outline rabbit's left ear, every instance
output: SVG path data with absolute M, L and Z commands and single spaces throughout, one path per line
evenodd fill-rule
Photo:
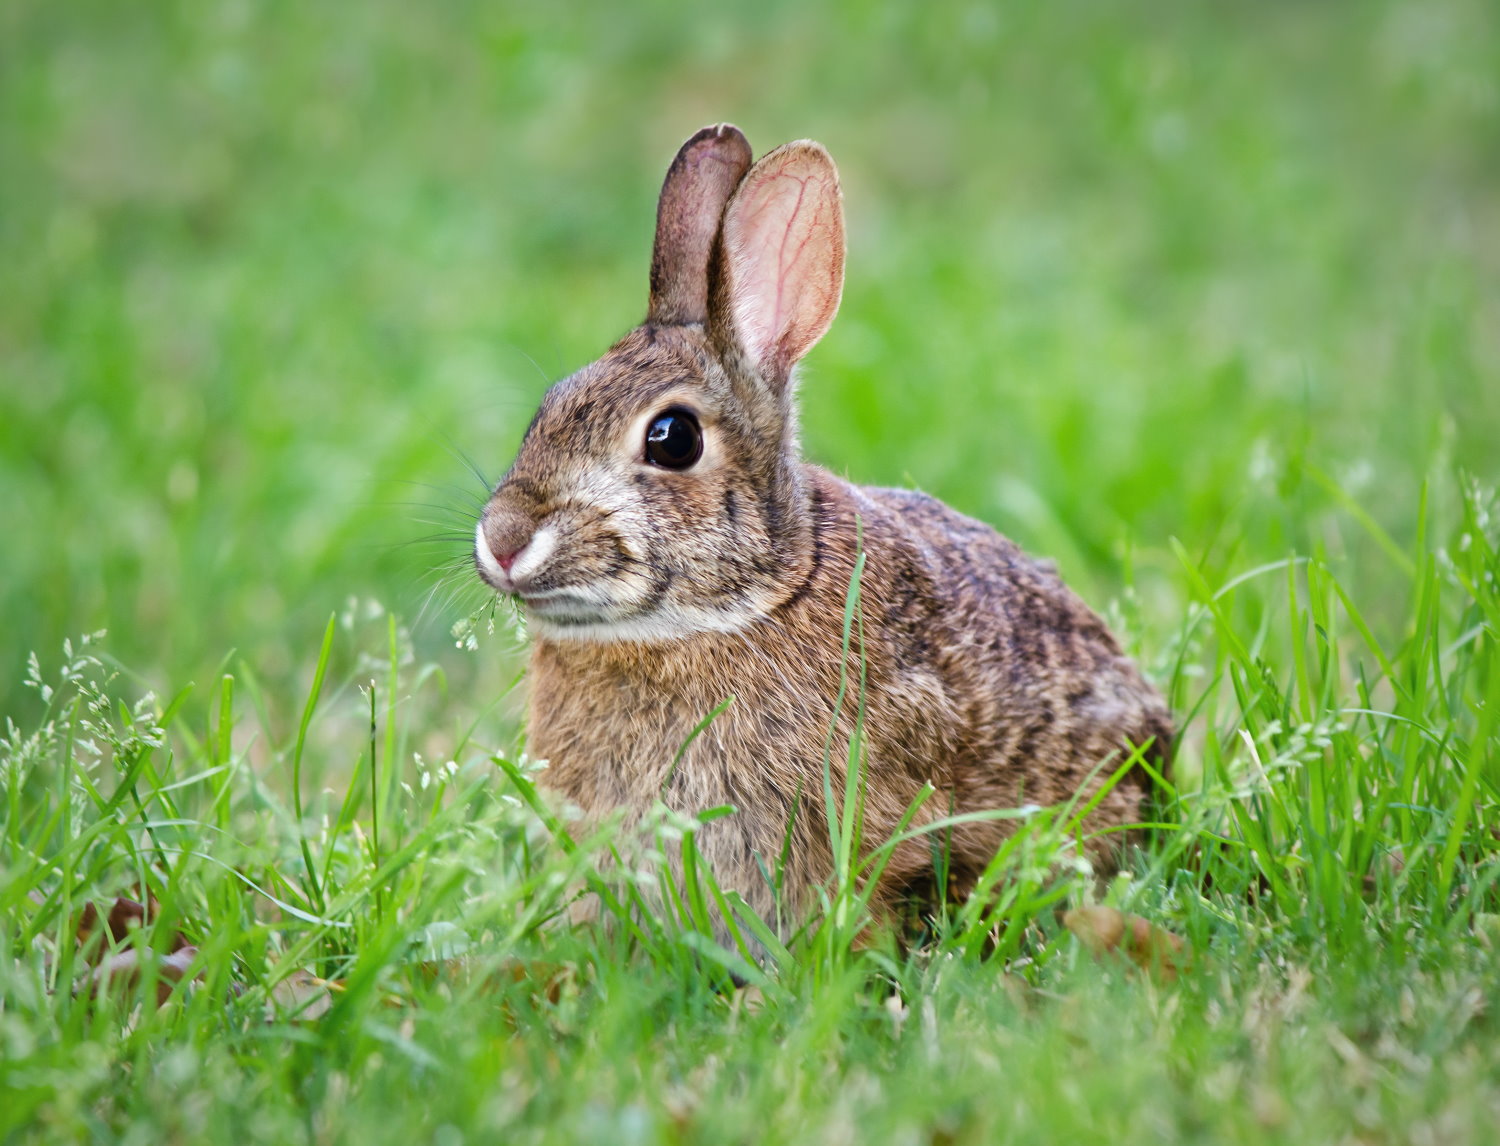
M 845 246 L 841 199 L 837 171 L 826 149 L 813 141 L 796 141 L 768 153 L 748 172 L 725 209 L 710 320 L 716 335 L 742 350 L 773 385 L 785 381 L 794 365 L 826 333 L 838 309 L 842 289 Z
M 705 322 L 707 318 L 708 264 L 726 203 L 750 166 L 752 152 L 743 134 L 732 124 L 721 124 L 703 128 L 682 145 L 667 173 L 659 199 L 657 228 L 652 259 L 648 323 L 671 325 Z

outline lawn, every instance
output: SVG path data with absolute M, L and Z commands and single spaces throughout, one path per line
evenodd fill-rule
M 1177 1142 L 1490 1142 L 1500 1118 L 1500 13 L 1485 0 L 1251 5 L 733 3 L 690 14 L 670 4 L 69 4 L 20 1 L 0 8 L 0 810 L 0 1135 L 20 1141 Z M 824 925 L 789 944 L 718 944 L 702 925 L 713 873 L 673 907 L 649 906 L 653 872 L 597 868 L 533 792 L 542 772 L 524 755 L 522 638 L 467 566 L 474 517 L 548 384 L 591 359 L 643 315 L 656 191 L 680 140 L 722 118 L 738 122 L 758 152 L 804 135 L 826 143 L 842 170 L 850 246 L 842 313 L 801 374 L 805 452 L 856 482 L 922 487 L 1048 557 L 1109 621 L 1169 698 L 1183 734 L 1153 826 L 1119 878 L 1094 879 L 1060 815 L 1033 815 L 996 866 L 992 895 L 917 920 L 903 938 L 862 936 L 857 872 L 830 883 Z M 1166 960 L 1092 954 L 1062 914 L 1094 904 L 1138 916 L 1183 942 Z M 587 883 L 614 895 L 627 925 L 573 930 L 559 918 Z M 80 929 L 87 910 L 150 896 L 145 926 Z M 661 817 L 650 847 L 691 851 L 696 822 Z

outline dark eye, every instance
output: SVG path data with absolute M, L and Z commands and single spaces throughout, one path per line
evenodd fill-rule
M 645 448 L 646 458 L 652 463 L 667 469 L 680 470 L 690 467 L 702 456 L 702 434 L 696 418 L 686 410 L 669 410 L 652 421 L 646 433 Z

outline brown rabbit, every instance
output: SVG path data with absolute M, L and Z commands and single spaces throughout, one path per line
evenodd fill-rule
M 677 153 L 660 195 L 647 320 L 595 362 L 551 387 L 477 527 L 475 558 L 481 576 L 499 592 L 519 596 L 532 633 L 529 751 L 550 764 L 541 779 L 594 820 L 620 809 L 635 820 L 659 799 L 685 813 L 730 803 L 738 813 L 705 826 L 698 843 L 720 879 L 769 918 L 775 900 L 756 859 L 773 869 L 789 836 L 780 917 L 794 924 L 834 869 L 823 800 L 825 759 L 831 759 L 834 791 L 842 794 L 862 660 L 865 671 L 865 849 L 887 840 L 926 782 L 936 786 L 917 823 L 956 813 L 1060 802 L 1099 786 L 1133 744 L 1164 760 L 1172 728 L 1165 707 L 1100 620 L 1053 574 L 992 529 L 917 491 L 857 487 L 799 459 L 793 369 L 830 326 L 841 298 L 844 240 L 838 172 L 819 143 L 790 142 L 754 163 L 745 137 L 730 124 L 700 130 Z M 965 824 L 946 838 L 953 891 L 972 884 L 1011 828 L 1004 820 Z M 871 901 L 878 914 L 909 890 L 932 887 L 933 848 L 916 841 L 897 849 Z M 862 545 L 863 638 L 848 658 L 855 683 L 838 709 L 846 599 Z M 1090 831 L 1138 821 L 1145 778 L 1128 776 L 1090 814 Z M 729 695 L 734 700 L 672 765 L 697 723 Z

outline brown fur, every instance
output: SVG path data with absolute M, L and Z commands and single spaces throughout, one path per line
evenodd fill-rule
M 548 394 L 481 523 L 480 571 L 500 590 L 521 592 L 533 617 L 529 750 L 550 763 L 543 781 L 595 820 L 621 809 L 636 820 L 659 798 L 684 813 L 731 803 L 738 813 L 705 826 L 698 841 L 720 880 L 768 914 L 772 895 L 755 860 L 774 868 L 790 825 L 791 845 L 784 879 L 791 923 L 833 872 L 822 793 L 825 755 L 841 794 L 862 664 L 866 675 L 865 846 L 887 840 L 925 782 L 937 787 L 918 818 L 1070 800 L 1100 764 L 1150 740 L 1163 760 L 1172 733 L 1165 707 L 1098 618 L 1051 573 L 993 530 L 918 492 L 857 487 L 798 460 L 790 367 L 831 322 L 842 279 L 842 224 L 832 163 L 816 144 L 782 147 L 749 170 L 719 221 L 700 208 L 674 172 L 695 169 L 679 157 L 663 191 L 657 248 L 707 253 L 707 323 L 647 323 Z M 704 458 L 680 472 L 649 465 L 641 454 L 640 428 L 666 408 L 691 409 L 704 430 Z M 810 208 L 781 203 L 790 260 L 756 259 L 741 236 L 768 241 L 735 212 L 764 211 L 773 181 L 822 189 Z M 972 884 L 1010 828 L 1002 821 L 960 826 L 947 838 L 955 890 Z M 874 899 L 878 910 L 932 878 L 930 847 L 917 841 L 899 848 Z M 1130 777 L 1106 796 L 1085 826 L 1092 831 L 1139 820 L 1144 784 Z M 866 563 L 861 582 L 864 642 L 841 667 L 842 627 L 861 532 Z M 671 767 L 694 725 L 729 695 L 737 698 Z M 697 264 L 653 273 L 653 282 L 694 283 Z M 714 128 L 714 146 L 737 147 L 734 128 Z M 852 682 L 845 704 L 835 712 L 842 666 Z M 545 531 L 548 549 L 526 564 L 527 547 Z M 514 579 L 491 556 L 518 554 Z

